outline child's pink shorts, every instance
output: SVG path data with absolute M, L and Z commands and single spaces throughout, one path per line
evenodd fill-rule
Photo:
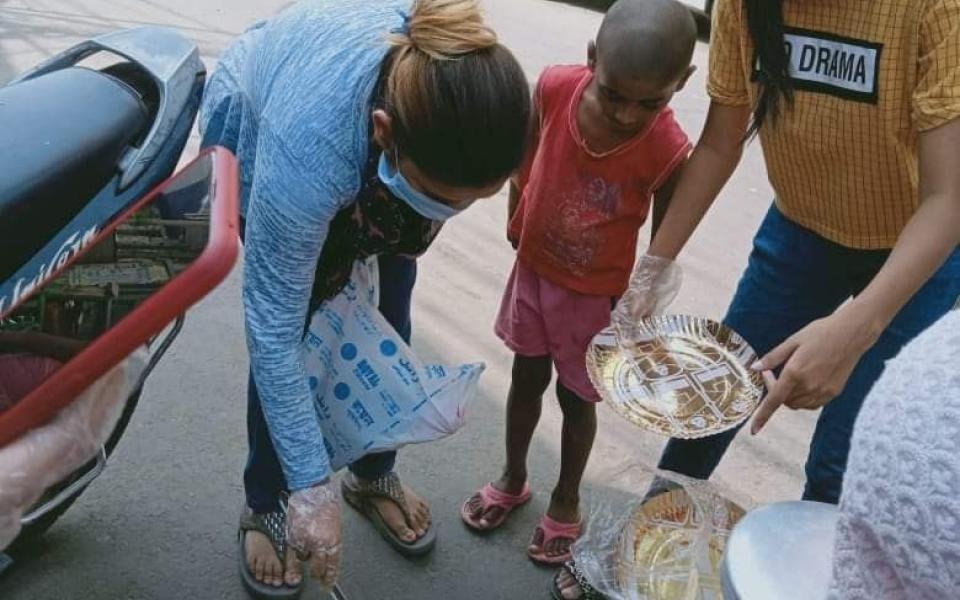
M 581 294 L 545 280 L 530 268 L 516 261 L 505 291 L 495 327 L 496 333 L 514 353 L 527 357 L 550 356 L 553 360 L 561 383 L 584 400 L 599 402 L 601 398 L 591 383 L 586 368 L 586 349 L 595 335 L 610 324 L 610 316 L 614 301 L 611 297 Z

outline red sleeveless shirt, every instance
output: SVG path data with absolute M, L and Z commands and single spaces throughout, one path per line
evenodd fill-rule
M 610 151 L 600 154 L 589 150 L 579 131 L 577 115 L 580 100 L 593 75 L 586 66 L 555 66 L 543 71 L 534 96 L 540 113 L 539 143 L 532 149 L 520 176 L 521 199 L 509 226 L 510 239 L 519 240 L 518 259 L 547 280 L 580 293 L 618 297 L 626 289 L 636 256 L 638 231 L 647 218 L 653 194 L 669 177 L 690 152 L 690 142 L 669 108 L 665 108 L 636 136 Z

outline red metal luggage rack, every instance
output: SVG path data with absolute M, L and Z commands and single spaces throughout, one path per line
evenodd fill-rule
M 197 259 L 99 337 L 24 398 L 0 416 L 0 448 L 30 430 L 46 423 L 94 382 L 157 334 L 221 283 L 230 272 L 238 254 L 238 168 L 236 160 L 230 152 L 222 148 L 213 148 L 203 152 L 184 169 L 209 156 L 211 160 L 211 187 L 209 194 L 211 200 L 210 233 L 207 245 Z M 100 233 L 88 248 L 92 248 L 109 236 L 138 210 L 154 200 L 176 178 L 175 174 L 125 211 Z M 0 318 L 8 315 L 18 306 L 78 260 L 79 256 L 74 256 L 15 306 L 10 306 Z

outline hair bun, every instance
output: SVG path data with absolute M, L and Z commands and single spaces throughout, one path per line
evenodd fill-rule
M 405 26 L 403 32 L 393 34 L 390 39 L 393 45 L 403 47 L 412 47 L 436 59 L 449 59 L 495 46 L 499 43 L 495 32 L 485 23 L 477 0 L 415 0 L 409 16 L 405 18 Z

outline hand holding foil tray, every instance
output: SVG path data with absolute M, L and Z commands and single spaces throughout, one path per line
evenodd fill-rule
M 682 315 L 665 315 L 645 318 L 638 325 L 639 334 L 630 345 L 622 345 L 611 327 L 595 336 L 587 354 L 587 368 L 592 382 L 604 400 L 621 416 L 641 428 L 668 436 L 687 439 L 698 438 L 728 430 L 744 422 L 756 408 L 762 396 L 763 384 L 761 375 L 748 368 L 756 359 L 756 353 L 739 335 L 720 323 L 704 318 Z

